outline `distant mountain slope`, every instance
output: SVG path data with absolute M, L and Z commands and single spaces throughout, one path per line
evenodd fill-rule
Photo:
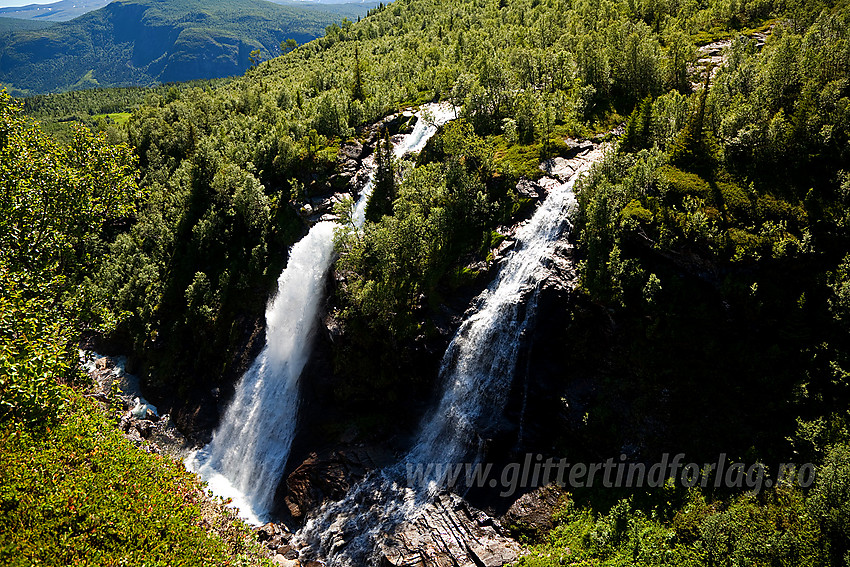
M 19 19 L 51 21 L 55 22 L 71 20 L 86 13 L 106 6 L 112 0 L 60 0 L 60 1 L 48 4 L 32 4 L 25 6 L 0 8 L 0 17 L 6 17 Z
M 39 30 L 44 29 L 54 24 L 52 22 L 37 20 L 26 20 L 8 17 L 0 17 L 0 34 L 16 31 L 31 30 Z
M 345 16 L 355 19 L 374 4 L 348 4 L 341 6 L 281 5 L 261 0 L 117 0 L 108 5 L 68 22 L 58 23 L 44 30 L 13 32 L 0 37 L 0 81 L 14 94 L 33 94 L 99 86 L 149 85 L 153 83 L 223 77 L 242 73 L 249 65 L 249 53 L 255 49 L 261 49 L 264 57 L 279 54 L 281 41 L 291 38 L 301 43 L 324 34 L 325 27 Z
M 6 17 L 18 19 L 51 21 L 53 22 L 68 21 L 87 13 L 102 8 L 113 0 L 58 0 L 60 1 L 48 4 L 34 4 L 18 7 L 10 7 L 0 8 L 0 18 Z M 298 5 L 302 6 L 321 5 L 333 12 L 336 6 L 351 4 L 378 4 L 374 2 L 364 2 L 364 0 L 270 0 L 274 3 L 284 5 Z

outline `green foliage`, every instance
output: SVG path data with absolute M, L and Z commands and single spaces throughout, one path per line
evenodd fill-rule
M 734 40 L 727 60 L 710 83 L 691 96 L 674 90 L 633 111 L 617 153 L 609 154 L 578 187 L 577 233 L 580 281 L 587 298 L 605 309 L 612 322 L 605 335 L 606 353 L 598 373 L 602 391 L 581 434 L 599 440 L 615 438 L 619 444 L 635 438 L 626 425 L 661 415 L 680 430 L 644 435 L 641 443 L 660 452 L 670 447 L 701 455 L 723 450 L 762 459 L 793 454 L 824 466 L 815 487 L 805 494 L 781 489 L 755 499 L 706 494 L 685 505 L 672 525 L 675 537 L 659 548 L 643 547 L 642 536 L 627 546 L 597 546 L 594 537 L 578 537 L 542 551 L 554 558 L 568 547 L 574 554 L 564 561 L 594 560 L 601 564 L 736 564 L 809 565 L 843 564 L 848 550 L 843 495 L 850 392 L 847 292 L 847 170 L 850 160 L 846 150 L 849 67 L 845 66 L 847 5 L 822 10 L 805 24 L 779 23 L 761 51 L 747 37 Z M 626 399 L 633 416 L 613 425 L 605 413 Z M 650 524 L 635 523 L 648 538 L 672 528 L 662 518 Z M 569 529 L 587 535 L 598 517 L 580 521 L 576 516 Z M 541 557 L 528 564 L 549 564 Z
M 361 102 L 365 100 L 365 97 L 359 51 L 359 47 L 355 45 L 355 52 L 354 77 L 352 83 L 352 92 L 351 96 L 353 100 Z
M 818 471 L 814 486 L 807 493 L 797 487 L 782 484 L 757 494 L 744 494 L 711 500 L 706 489 L 692 488 L 687 493 L 671 499 L 667 490 L 641 497 L 639 504 L 633 496 L 599 510 L 588 501 L 581 504 L 570 495 L 562 496 L 563 504 L 554 516 L 555 528 L 541 541 L 536 542 L 516 565 L 538 567 L 569 564 L 669 566 L 796 565 L 842 565 L 848 550 L 848 513 L 847 498 L 850 485 L 850 461 L 847 444 L 839 444 L 832 447 Z
M 648 501 L 656 505 L 638 506 L 631 498 L 618 501 L 605 513 L 596 512 L 588 506 L 581 506 L 570 500 L 555 515 L 557 525 L 543 542 L 534 546 L 516 565 L 533 566 L 594 564 L 607 566 L 622 565 L 669 566 L 736 565 L 841 565 L 841 550 L 824 543 L 824 529 L 829 525 L 818 511 L 821 505 L 818 493 L 827 483 L 820 480 L 810 496 L 804 495 L 800 489 L 781 487 L 756 496 L 747 494 L 711 502 L 700 489 L 691 489 L 684 501 L 674 505 L 670 521 L 658 513 L 659 495 Z M 835 500 L 828 505 L 830 515 L 838 512 L 842 504 Z
M 135 449 L 93 402 L 68 386 L 83 384 L 77 347 L 80 333 L 88 324 L 108 328 L 116 323 L 97 301 L 90 278 L 102 265 L 103 252 L 115 236 L 116 225 L 135 213 L 140 194 L 135 177 L 136 160 L 126 146 L 112 146 L 86 129 L 79 128 L 70 147 L 59 146 L 26 120 L 5 92 L 0 91 L 0 257 L 0 455 L 0 562 L 9 565 L 62 565 L 131 563 L 141 565 L 224 565 L 258 559 L 248 543 L 248 531 L 206 499 L 199 484 L 178 462 Z M 194 287 L 203 292 L 203 281 Z
M 225 84 L 228 79 L 207 80 L 170 83 L 148 88 L 135 87 L 119 88 L 98 88 L 25 97 L 19 99 L 25 114 L 38 120 L 45 131 L 62 140 L 70 140 L 72 127 L 76 123 L 81 123 L 93 129 L 97 126 L 97 117 L 104 115 L 120 115 L 122 125 L 125 121 L 123 115 L 128 115 L 146 102 L 161 99 L 172 101 L 177 99 L 184 90 L 198 87 L 203 88 Z
M 35 281 L 25 273 L 11 273 L 5 261 L 0 267 L 0 355 L 0 424 L 10 420 L 36 424 L 49 423 L 63 407 L 64 401 L 57 379 L 72 379 L 75 375 L 77 361 L 75 349 L 70 349 L 73 332 L 69 327 L 69 322 L 52 308 L 50 298 L 55 295 L 63 280 L 59 278 L 46 282 Z
M 404 391 L 405 383 L 398 380 L 395 370 L 400 360 L 391 360 L 392 350 L 378 361 L 370 354 L 378 350 L 378 344 L 405 344 L 421 332 L 421 317 L 443 285 L 462 285 L 468 282 L 472 273 L 456 266 L 463 254 L 475 252 L 481 246 L 481 234 L 494 223 L 500 202 L 489 195 L 485 186 L 487 157 L 484 141 L 475 135 L 468 124 L 460 120 L 449 124 L 433 141 L 432 147 L 423 154 L 434 160 L 408 171 L 398 188 L 397 197 L 390 204 L 392 213 L 370 218 L 362 231 L 344 230 L 337 235 L 337 247 L 340 253 L 337 269 L 347 277 L 340 298 L 345 308 L 342 317 L 348 334 L 355 343 L 341 352 L 337 366 L 339 371 L 352 377 L 351 392 L 380 385 L 386 395 L 393 396 Z M 372 212 L 378 192 L 377 184 L 369 207 Z M 487 241 L 491 242 L 490 233 L 487 229 Z
M 24 30 L 40 30 L 51 26 L 53 22 L 49 22 L 34 20 L 27 20 L 10 17 L 0 17 L 0 34 Z M 0 11 L 0 16 L 2 16 L 2 11 Z
M 634 110 L 627 121 L 625 131 L 620 142 L 619 149 L 622 151 L 633 152 L 650 147 L 649 146 L 651 132 L 650 128 L 652 104 L 651 98 L 647 97 Z
M 711 174 L 716 165 L 719 151 L 711 130 L 706 128 L 705 108 L 708 92 L 707 84 L 698 96 L 697 110 L 671 145 L 669 152 L 671 163 L 681 168 L 695 171 L 705 174 Z
M 54 415 L 68 396 L 55 380 L 73 372 L 68 347 L 81 308 L 92 323 L 116 323 L 107 337 L 139 358 L 149 386 L 176 400 L 232 377 L 261 316 L 289 246 L 305 228 L 295 214 L 306 198 L 334 190 L 338 141 L 403 106 L 447 98 L 459 106 L 460 119 L 443 129 L 413 164 L 403 164 L 397 191 L 386 191 L 362 231 L 339 231 L 339 316 L 345 331 L 334 352 L 341 397 L 386 403 L 425 390 L 417 376 L 398 377 L 412 365 L 410 343 L 436 333 L 429 316 L 447 291 L 474 281 L 498 238 L 492 231 L 521 212 L 523 201 L 510 189 L 516 178 L 540 176 L 539 160 L 566 149 L 565 136 L 605 130 L 623 113 L 633 112 L 620 152 L 611 152 L 579 186 L 576 225 L 581 287 L 606 312 L 606 370 L 597 389 L 609 415 L 629 400 L 637 417 L 663 415 L 673 433 L 644 428 L 646 447 L 663 440 L 704 455 L 721 446 L 737 454 L 784 454 L 792 444 L 823 455 L 845 430 L 849 400 L 846 289 L 847 218 L 847 10 L 802 11 L 790 25 L 780 24 L 761 52 L 746 37 L 735 40 L 728 63 L 702 91 L 689 96 L 694 43 L 703 35 L 754 25 L 776 14 L 774 3 L 567 2 L 530 0 L 506 2 L 399 0 L 360 21 L 329 25 L 323 36 L 216 88 L 170 87 L 154 91 L 141 108 L 130 91 L 108 91 L 133 102 L 87 115 L 134 110 L 123 133 L 135 149 L 145 200 L 137 207 L 103 208 L 111 186 L 130 194 L 136 162 L 84 131 L 67 150 L 36 141 L 34 176 L 12 158 L 0 180 L 34 206 L 8 204 L 3 236 L 12 246 L 0 267 L 0 330 L 4 343 L 2 410 L 19 422 Z M 846 554 L 845 459 L 837 448 L 830 456 L 830 485 L 817 485 L 810 495 L 781 490 L 756 500 L 732 496 L 719 505 L 695 494 L 678 515 L 675 502 L 650 508 L 626 499 L 604 514 L 578 507 L 566 511 L 544 554 L 524 562 L 583 561 L 613 564 L 816 564 L 825 552 L 833 560 Z M 76 409 L 70 418 L 16 443 L 17 433 L 3 437 L 11 454 L 37 460 L 68 424 L 90 433 Z M 205 27 L 187 27 L 179 32 L 182 62 L 200 47 L 226 53 L 236 38 Z M 31 508 L 55 537 L 78 537 L 65 514 L 52 513 L 49 494 Z M 584 421 L 591 440 L 618 438 L 618 423 L 595 411 Z M 170 542 L 154 515 L 124 530 L 134 538 Z M 29 138 L 24 123 L 10 121 L 0 151 Z M 190 529 L 171 552 L 217 545 Z M 54 205 L 31 189 L 60 187 L 57 219 L 38 216 Z M 65 83 L 102 80 L 88 67 L 54 75 Z M 50 238 L 16 237 L 21 222 L 45 227 Z M 117 526 L 130 522 L 116 503 L 104 511 Z M 126 61 L 120 45 L 101 60 Z M 23 487 L 38 466 L 13 477 Z M 148 17 L 166 25 L 170 17 L 149 10 Z M 86 486 L 107 486 L 86 472 Z M 117 549 L 98 540 L 105 558 Z M 155 497 L 156 507 L 177 505 Z M 45 449 L 25 453 L 26 444 Z
M 209 503 L 198 480 L 173 459 L 144 452 L 133 446 L 103 415 L 99 407 L 64 386 L 59 393 L 69 399 L 58 421 L 50 426 L 33 429 L 5 421 L 0 438 L 0 475 L 4 479 L 0 493 L 0 561 L 6 565 L 106 565 L 124 563 L 138 565 L 220 565 L 247 564 L 250 556 L 249 531 L 226 512 Z
M 85 269 L 93 260 L 92 256 L 103 251 L 92 247 L 92 239 L 106 229 L 109 223 L 133 214 L 137 196 L 132 173 L 136 165 L 126 146 L 111 146 L 104 143 L 104 139 L 85 129 L 78 129 L 70 146 L 63 149 L 21 117 L 18 109 L 5 93 L 0 93 L 0 140 L 0 180 L 4 193 L 0 223 L 0 245 L 5 259 L 14 267 L 36 273 Z
M 19 108 L 4 91 L 0 91 L 0 240 L 0 349 L 3 355 L 0 367 L 0 421 L 11 419 L 29 423 L 46 422 L 55 417 L 62 404 L 57 381 L 75 381 L 77 361 L 73 341 L 83 319 L 92 325 L 107 328 L 113 324 L 113 316 L 88 293 L 87 277 L 99 266 L 108 241 L 114 234 L 114 225 L 133 214 L 140 195 L 133 173 L 136 162 L 126 146 L 110 146 L 104 139 L 83 128 L 78 129 L 70 146 L 62 148 L 21 116 Z

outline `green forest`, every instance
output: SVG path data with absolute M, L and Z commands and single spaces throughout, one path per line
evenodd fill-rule
M 256 342 L 257 330 L 291 247 L 309 228 L 301 213 L 311 197 L 346 190 L 338 174 L 341 145 L 365 139 L 367 127 L 397 111 L 434 101 L 450 101 L 459 111 L 414 160 L 396 160 L 378 134 L 376 186 L 362 231 L 338 230 L 330 310 L 340 330 L 330 350 L 332 403 L 361 409 L 366 421 L 410 428 L 409 401 L 431 397 L 438 379 L 416 346 L 437 336 L 444 304 L 484 289 L 491 276 L 485 266 L 505 236 L 498 231 L 527 217 L 535 203 L 515 189 L 521 179 L 541 177 L 540 161 L 570 153 L 569 138 L 606 142 L 606 157 L 578 182 L 571 240 L 578 278 L 570 311 L 556 314 L 559 328 L 547 343 L 551 364 L 564 369 L 552 392 L 548 446 L 575 459 L 619 455 L 622 447 L 640 444 L 639 457 L 649 461 L 668 451 L 711 462 L 722 452 L 735 461 L 764 463 L 771 475 L 779 463 L 813 463 L 818 473 L 810 487 L 792 477 L 760 492 L 673 485 L 637 491 L 586 489 L 563 495 L 549 531 L 509 526 L 526 551 L 517 565 L 850 565 L 850 2 L 819 0 L 395 0 L 360 19 L 328 25 L 323 36 L 255 65 L 234 79 L 139 89 L 100 89 L 21 99 L 0 93 L 0 447 L 0 563 L 11 564 L 263 565 L 249 531 L 203 495 L 196 479 L 169 458 L 140 452 L 116 431 L 120 411 L 96 405 L 77 359 L 82 340 L 130 356 L 147 392 L 187 430 L 212 389 L 231 390 Z M 579 377 L 596 385 L 580 424 L 558 422 L 557 401 Z M 20 91 L 42 91 L 54 76 L 47 68 L 28 66 L 33 76 L 12 81 Z M 722 62 L 705 65 L 699 48 L 722 39 L 730 44 Z M 344 225 L 352 202 L 336 207 Z

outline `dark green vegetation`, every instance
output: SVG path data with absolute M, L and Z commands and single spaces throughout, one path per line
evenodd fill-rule
M 529 1 L 471 0 L 448 4 L 430 0 L 398 0 L 357 23 L 330 26 L 325 36 L 213 89 L 185 88 L 152 95 L 113 135 L 130 143 L 136 154 L 87 141 L 114 158 L 73 162 L 79 167 L 109 166 L 55 183 L 54 192 L 78 179 L 106 178 L 133 194 L 125 208 L 98 210 L 105 218 L 61 225 L 47 255 L 29 253 L 45 241 L 20 239 L 20 226 L 63 215 L 19 218 L 3 225 L 9 277 L 4 277 L 4 347 L 19 364 L 4 370 L 1 397 L 16 428 L 54 414 L 64 395 L 53 379 L 71 375 L 73 330 L 86 329 L 133 357 L 154 396 L 176 406 L 198 404 L 211 388 L 229 385 L 261 336 L 256 330 L 290 244 L 307 228 L 296 213 L 305 198 L 334 190 L 338 146 L 395 109 L 432 100 L 449 100 L 463 108 L 413 163 L 381 158 L 381 184 L 362 233 L 339 231 L 337 272 L 344 277 L 333 291 L 333 312 L 342 331 L 334 343 L 335 397 L 357 408 L 398 406 L 434 388 L 431 370 L 417 368 L 418 345 L 435 337 L 443 302 L 480 287 L 487 276 L 479 271 L 502 237 L 495 229 L 528 213 L 532 204 L 513 189 L 520 176 L 537 176 L 539 160 L 568 152 L 565 136 L 596 136 L 625 120 L 625 134 L 580 188 L 575 233 L 581 282 L 572 312 L 558 313 L 566 339 L 549 356 L 578 363 L 552 383 L 554 400 L 580 378 L 593 384 L 593 399 L 576 429 L 552 428 L 546 443 L 574 459 L 634 448 L 635 457 L 652 461 L 661 451 L 687 452 L 690 461 L 714 461 L 720 452 L 745 463 L 814 462 L 821 474 L 808 491 L 784 485 L 752 497 L 733 491 L 664 489 L 621 496 L 600 490 L 576 494 L 528 563 L 839 565 L 848 555 L 848 408 L 850 404 L 850 264 L 848 235 L 850 88 L 850 8 L 846 3 Z M 699 42 L 735 37 L 727 63 L 711 81 L 691 74 Z M 35 201 L 20 210 L 91 213 L 90 207 L 73 208 L 67 201 Z M 40 163 L 5 173 L 0 180 L 16 180 L 63 169 Z M 757 28 L 776 23 L 763 49 L 737 31 Z M 122 178 L 137 168 L 142 196 Z M 128 109 L 98 107 L 92 116 Z M 192 406 L 181 422 L 191 427 Z
M 674 490 L 665 490 L 652 506 L 639 506 L 632 497 L 618 501 L 606 513 L 596 514 L 590 509 L 566 500 L 554 516 L 556 527 L 517 564 L 526 567 L 542 567 L 555 565 L 644 566 L 687 566 L 691 567 L 744 565 L 757 566 L 807 566 L 846 565 L 850 511 L 846 498 L 850 485 L 850 451 L 843 445 L 834 448 L 827 456 L 820 470 L 817 482 L 804 494 L 796 487 L 783 485 L 760 497 L 744 494 L 722 501 L 709 502 L 699 491 L 676 495 Z
M 686 98 L 676 91 L 645 99 L 633 109 L 618 147 L 580 188 L 576 238 L 582 260 L 580 270 L 583 292 L 617 323 L 605 341 L 610 351 L 595 355 L 601 386 L 580 433 L 615 455 L 638 423 L 663 418 L 664 423 L 641 432 L 642 452 L 652 460 L 668 449 L 698 459 L 725 452 L 734 461 L 767 463 L 774 474 L 782 459 L 822 464 L 816 485 L 807 492 L 787 486 L 755 496 L 734 496 L 725 491 L 685 494 L 681 488 L 638 494 L 634 500 L 620 501 L 608 513 L 595 494 L 579 494 L 579 503 L 568 507 L 540 552 L 553 555 L 527 559 L 527 565 L 568 564 L 592 558 L 601 564 L 838 565 L 847 562 L 849 546 L 846 501 L 850 464 L 848 453 L 850 330 L 847 319 L 848 191 L 850 120 L 850 10 L 846 7 L 795 12 L 790 20 L 779 23 L 760 52 L 747 38 L 733 41 L 728 60 L 705 89 Z M 610 411 L 630 399 L 626 418 Z M 573 329 L 580 336 L 587 321 L 574 320 Z
M 181 90 L 196 88 L 212 88 L 226 83 L 229 79 L 213 79 L 164 84 L 154 87 L 96 88 L 69 92 L 30 96 L 19 99 L 25 114 L 39 121 L 42 129 L 58 140 L 66 142 L 72 139 L 74 126 L 80 123 L 95 131 L 105 131 L 110 142 L 127 142 L 126 130 L 117 127 L 113 115 L 120 114 L 129 118 L 129 114 L 147 102 L 160 99 L 177 99 Z
M 0 80 L 12 94 L 21 95 L 97 87 L 147 85 L 162 82 L 217 78 L 243 73 L 249 67 L 251 51 L 258 50 L 263 59 L 279 54 L 281 43 L 291 38 L 301 44 L 323 34 L 325 27 L 346 17 L 355 18 L 365 13 L 368 5 L 281 5 L 261 0 L 233 0 L 213 2 L 197 0 L 118 0 L 101 9 L 39 31 L 22 31 L 0 36 Z
M 12 18 L 0 17 L 0 36 L 4 35 L 10 32 L 25 30 L 41 30 L 50 27 L 53 23 L 39 21 L 23 20 Z
M 108 327 L 108 313 L 101 317 L 81 284 L 99 268 L 109 242 L 130 221 L 142 196 L 133 173 L 136 161 L 126 146 L 115 146 L 81 128 L 67 147 L 57 144 L 23 118 L 6 93 L 0 92 L 0 343 L 0 561 L 5 565 L 133 564 L 138 565 L 225 565 L 252 553 L 243 527 L 206 498 L 197 480 L 172 459 L 143 453 L 126 440 L 114 426 L 118 415 L 105 411 L 78 390 L 86 386 L 79 365 L 76 345 L 86 322 L 96 319 Z
M 637 105 L 620 146 L 578 191 L 580 205 L 576 236 L 583 261 L 580 272 L 584 290 L 593 301 L 612 310 L 618 327 L 612 339 L 618 351 L 606 391 L 612 400 L 624 395 L 632 396 L 640 414 L 658 407 L 678 428 L 665 440 L 651 440 L 654 447 L 708 454 L 726 451 L 736 456 L 777 461 L 795 451 L 806 459 L 817 459 L 831 443 L 842 440 L 850 399 L 850 383 L 846 382 L 849 349 L 843 290 L 850 239 L 847 213 L 850 124 L 848 10 L 836 10 L 778 25 L 761 52 L 745 39 L 734 42 L 727 62 L 708 88 L 686 98 L 675 91 Z M 612 435 L 612 423 L 593 423 L 590 429 Z

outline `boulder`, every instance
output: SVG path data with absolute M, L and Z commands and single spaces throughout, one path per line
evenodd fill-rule
M 288 559 L 282 555 L 278 554 L 272 558 L 272 563 L 279 566 L 284 567 L 298 567 L 301 565 L 297 559 Z
M 341 161 L 357 160 L 358 161 L 364 157 L 364 148 L 363 144 L 356 140 L 352 142 L 347 142 L 341 145 L 339 156 Z
M 275 525 L 270 522 L 262 526 L 256 530 L 258 540 L 262 542 L 267 541 L 271 539 L 275 536 L 276 532 Z
M 521 196 L 534 199 L 539 199 L 542 193 L 539 185 L 534 181 L 524 178 L 523 178 L 517 183 L 516 190 Z
M 389 133 L 392 136 L 409 133 L 413 130 L 418 120 L 417 116 L 413 112 L 405 111 L 391 116 L 383 121 L 381 125 L 381 129 L 386 129 Z
M 577 140 L 570 138 L 566 138 L 564 141 L 567 146 L 568 146 L 569 150 L 567 157 L 573 157 L 576 155 L 584 152 L 593 149 L 594 145 L 590 140 Z
M 519 532 L 534 539 L 545 534 L 553 528 L 552 516 L 562 500 L 562 490 L 556 485 L 548 485 L 523 495 L 514 502 L 502 518 L 502 524 L 509 527 L 515 532 Z
M 561 157 L 556 157 L 545 161 L 540 165 L 540 169 L 550 176 L 558 178 L 562 182 L 566 181 L 575 173 L 575 168 L 571 161 Z
M 320 455 L 313 452 L 286 478 L 285 484 L 281 488 L 285 488 L 284 505 L 293 519 L 301 519 L 308 512 L 327 502 L 341 499 L 356 481 L 363 478 L 368 470 L 374 468 L 374 464 L 367 454 L 353 451 L 335 451 L 329 454 Z

